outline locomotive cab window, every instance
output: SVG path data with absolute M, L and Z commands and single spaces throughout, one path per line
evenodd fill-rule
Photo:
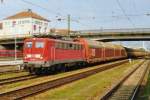
M 36 42 L 35 45 L 36 48 L 43 48 L 44 47 L 44 43 L 42 42 Z
M 32 48 L 32 42 L 26 42 L 26 46 L 24 47 L 28 48 Z

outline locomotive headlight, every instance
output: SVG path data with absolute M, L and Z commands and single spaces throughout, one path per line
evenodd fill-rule
M 42 56 L 39 54 L 35 54 L 35 58 L 40 58 Z
M 27 54 L 26 57 L 27 58 L 31 58 L 31 54 Z
M 35 54 L 35 58 L 38 58 L 43 59 L 42 55 L 40 54 Z
M 40 58 L 41 59 L 43 59 L 42 55 Z

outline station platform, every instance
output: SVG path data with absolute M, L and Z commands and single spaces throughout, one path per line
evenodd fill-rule
M 13 65 L 18 65 L 23 64 L 23 60 L 13 60 L 15 61 L 12 60 L 10 61 L 0 61 L 0 66 Z

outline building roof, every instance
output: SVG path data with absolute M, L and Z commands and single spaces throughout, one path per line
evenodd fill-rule
M 46 21 L 50 21 L 49 20 L 33 12 L 29 9 L 30 10 L 26 11 L 20 12 L 14 15 L 8 17 L 5 19 L 14 19 L 27 18 L 33 18 Z

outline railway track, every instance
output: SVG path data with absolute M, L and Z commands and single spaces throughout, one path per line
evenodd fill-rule
M 0 72 L 0 75 L 4 74 L 15 73 L 26 72 L 22 70 L 10 70 L 8 71 L 4 71 Z
M 96 74 L 96 73 L 101 72 L 108 69 L 115 67 L 122 64 L 126 62 L 128 62 L 128 60 L 121 60 L 123 61 L 118 61 L 112 64 L 112 63 L 104 65 L 100 67 L 90 70 L 83 72 L 82 72 L 68 76 L 53 80 L 42 83 L 36 85 L 23 88 L 16 90 L 3 93 L 0 94 L 0 99 L 20 99 L 33 95 L 37 94 L 44 91 L 58 87 L 72 82 L 80 79 L 85 78 L 91 75 Z
M 108 91 L 99 99 L 103 100 L 134 100 L 140 86 L 144 77 L 147 72 L 147 70 L 149 67 L 150 61 L 146 61 L 140 65 L 138 65 L 124 76 L 120 81 L 116 84 Z
M 10 73 L 16 73 L 24 71 L 23 69 L 19 68 L 19 65 L 3 65 L 1 66 L 0 67 L 0 75 Z
M 26 76 L 12 77 L 14 78 L 1 79 L 0 81 L 0 85 L 5 85 L 17 82 L 26 80 L 31 79 L 39 77 L 35 75 L 24 75 Z

